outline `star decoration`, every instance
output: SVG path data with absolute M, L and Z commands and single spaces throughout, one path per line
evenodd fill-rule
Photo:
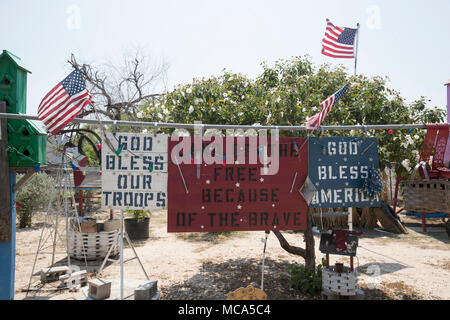
M 272 207 L 275 207 L 275 204 L 272 204 Z
M 372 162 L 373 162 L 373 158 L 369 158 L 369 161 Z
M 261 178 L 260 181 L 262 184 L 264 182 L 264 178 Z
M 237 207 L 238 210 L 241 210 L 242 208 L 241 204 L 240 206 L 239 204 Z
M 318 192 L 314 185 L 308 176 L 305 181 L 301 188 L 298 190 L 308 205 L 311 203 L 314 197 Z
M 240 188 L 238 187 L 240 187 L 240 183 L 236 183 L 236 187 Z
M 206 184 L 210 185 L 208 184 L 210 184 L 210 180 L 206 180 Z
M 205 208 L 205 206 L 202 206 L 201 209 L 204 210 Z
M 343 162 L 347 162 L 348 159 L 346 158 L 342 159 L 345 161 Z

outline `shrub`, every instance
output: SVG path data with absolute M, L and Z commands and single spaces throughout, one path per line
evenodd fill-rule
M 292 264 L 289 269 L 289 273 L 291 277 L 291 287 L 304 293 L 314 295 L 319 294 L 322 290 L 322 264 L 325 262 L 321 261 L 323 262 L 317 266 L 315 270 L 307 270 L 304 265 Z
M 146 210 L 128 210 L 125 212 L 133 214 L 132 215 L 132 218 L 139 222 L 143 221 L 147 218 L 150 217 L 151 213 L 150 211 Z
M 32 176 L 30 180 L 25 183 L 19 190 L 16 197 L 16 201 L 24 205 L 24 209 L 18 212 L 19 224 L 19 228 L 23 228 L 30 227 L 32 223 L 32 216 L 35 211 L 44 207 L 47 206 L 50 199 L 51 191 L 55 180 L 50 176 L 44 173 L 37 173 Z M 24 176 L 22 175 L 17 175 L 17 182 Z

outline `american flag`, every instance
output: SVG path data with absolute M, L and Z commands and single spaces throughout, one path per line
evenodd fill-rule
M 305 125 L 308 131 L 313 131 L 317 129 L 321 124 L 331 109 L 342 97 L 348 89 L 348 84 L 347 84 L 339 90 L 324 101 L 320 105 L 321 111 L 310 118 L 306 119 Z
M 82 75 L 78 70 L 74 70 L 62 81 L 55 86 L 42 100 L 38 108 L 38 117 L 44 124 L 46 129 L 52 134 L 56 134 L 76 117 L 86 105 L 90 103 L 91 95 L 87 89 Z
M 322 41 L 322 54 L 335 58 L 355 58 L 354 49 L 355 40 L 356 34 L 358 29 L 346 28 L 334 26 L 327 18 L 327 26 L 326 30 L 325 35 Z

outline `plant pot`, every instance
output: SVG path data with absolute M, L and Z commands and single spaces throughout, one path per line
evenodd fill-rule
M 125 230 L 131 240 L 139 240 L 148 239 L 149 237 L 149 226 L 150 218 L 146 218 L 142 220 L 137 220 L 132 218 L 128 218 L 124 220 Z
M 344 271 L 344 265 L 341 263 L 336 263 L 335 265 L 335 269 L 337 273 L 343 273 Z
M 106 220 L 104 223 L 104 231 L 113 231 L 118 230 L 120 229 L 120 225 L 121 221 L 120 219 L 109 219 L 111 220 Z

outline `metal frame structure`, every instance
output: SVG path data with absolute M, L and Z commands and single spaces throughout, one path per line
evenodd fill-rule
M 275 125 L 267 126 L 239 125 L 204 124 L 169 123 L 150 122 L 130 121 L 106 120 L 101 120 L 101 124 L 98 119 L 87 119 L 75 118 L 71 123 L 87 124 L 123 126 L 155 128 L 158 129 L 162 128 L 189 129 L 202 128 L 203 130 L 212 129 L 226 130 L 227 129 L 242 129 L 269 130 L 292 131 L 305 131 L 307 130 L 306 126 L 279 126 Z M 413 129 L 426 129 L 426 124 L 383 124 L 381 125 L 355 125 L 333 126 L 320 126 L 318 131 L 338 131 L 359 130 L 365 132 L 369 130 L 390 130 Z M 41 120 L 36 116 L 20 114 L 0 113 L 0 118 L 16 119 Z

